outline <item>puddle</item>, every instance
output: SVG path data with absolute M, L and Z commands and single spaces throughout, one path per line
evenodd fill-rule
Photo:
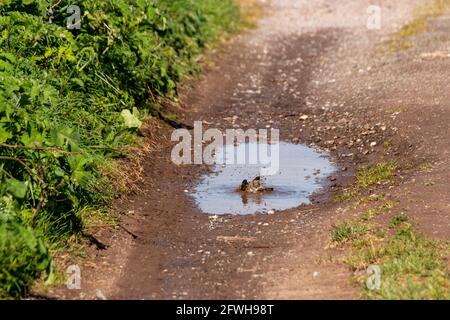
M 318 191 L 323 187 L 326 177 L 336 171 L 336 167 L 332 164 L 326 154 L 320 153 L 306 146 L 280 142 L 279 147 L 279 170 L 277 174 L 263 177 L 264 185 L 275 189 L 273 192 L 258 194 L 244 194 L 236 191 L 244 179 L 250 180 L 260 175 L 261 165 L 236 164 L 228 165 L 215 165 L 212 172 L 204 176 L 192 193 L 197 205 L 204 213 L 217 215 L 230 214 L 237 214 L 244 215 L 267 212 L 271 210 L 284 210 L 310 203 L 309 196 Z M 239 151 L 247 150 L 247 156 L 255 145 L 246 143 L 236 147 L 229 145 L 217 152 L 216 159 L 223 155 L 223 151 L 227 155 L 227 150 Z M 269 147 L 266 145 L 259 145 L 265 148 Z

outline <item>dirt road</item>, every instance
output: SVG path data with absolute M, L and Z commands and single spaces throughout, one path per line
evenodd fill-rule
M 408 210 L 420 229 L 431 237 L 450 239 L 449 137 L 450 105 L 448 81 L 450 77 L 450 58 L 432 53 L 448 52 L 450 21 L 440 18 L 432 20 L 433 30 L 416 36 L 414 48 L 387 55 L 378 53 L 379 45 L 410 18 L 415 7 L 424 1 L 378 1 L 382 13 L 381 30 L 369 30 L 366 26 L 370 1 L 292 0 L 274 0 L 266 5 L 266 14 L 255 29 L 244 33 L 209 53 L 200 80 L 187 80 L 181 91 L 182 109 L 175 110 L 186 124 L 200 119 L 216 128 L 279 128 L 282 139 L 316 146 L 329 151 L 341 169 L 325 193 L 314 197 L 312 205 L 270 215 L 210 217 L 200 212 L 185 191 L 192 188 L 206 168 L 199 166 L 174 166 L 170 160 L 170 134 L 173 129 L 164 125 L 150 130 L 157 136 L 161 150 L 150 153 L 144 161 L 144 181 L 137 184 L 141 192 L 125 196 L 117 202 L 118 212 L 124 213 L 121 223 L 138 236 L 135 240 L 125 232 L 99 231 L 96 236 L 111 247 L 106 251 L 95 251 L 96 256 L 83 267 L 83 291 L 64 293 L 69 297 L 95 298 L 97 289 L 109 299 L 251 299 L 257 298 L 308 299 L 358 299 L 361 291 L 349 281 L 353 274 L 340 260 L 342 250 L 330 247 L 330 230 L 335 222 L 357 215 L 361 209 L 353 207 L 350 202 L 336 202 L 332 197 L 349 184 L 358 165 L 379 163 L 383 159 L 396 161 L 402 166 L 395 186 L 380 186 L 371 192 L 382 192 Z M 423 163 L 431 164 L 427 170 L 417 169 Z

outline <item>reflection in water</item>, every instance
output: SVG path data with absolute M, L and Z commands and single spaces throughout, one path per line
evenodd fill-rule
M 255 204 L 260 205 L 262 204 L 264 194 L 252 194 L 241 192 L 239 192 L 239 193 L 241 197 L 242 203 L 244 206 L 248 204 L 249 203 L 249 199 L 255 203 Z
M 309 196 L 322 188 L 324 178 L 333 173 L 336 168 L 328 159 L 314 150 L 304 145 L 298 145 L 281 142 L 279 148 L 280 155 L 279 172 L 275 175 L 263 177 L 264 186 L 275 188 L 273 192 L 262 193 L 258 194 L 237 192 L 237 189 L 244 179 L 251 180 L 260 174 L 260 165 L 248 165 L 238 164 L 222 166 L 217 164 L 211 173 L 204 176 L 192 195 L 200 209 L 204 212 L 210 214 L 253 214 L 259 212 L 266 212 L 270 210 L 283 210 L 310 203 Z M 234 147 L 236 152 L 239 148 L 244 148 L 248 151 L 254 149 L 248 144 L 244 144 Z M 217 156 L 219 157 L 223 151 L 219 151 Z M 230 146 L 227 146 L 225 150 L 229 150 Z

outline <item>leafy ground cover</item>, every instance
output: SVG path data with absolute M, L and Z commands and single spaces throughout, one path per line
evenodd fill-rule
M 95 210 L 108 204 L 113 194 L 106 173 L 113 159 L 124 156 L 123 147 L 131 143 L 144 115 L 159 110 L 158 99 L 162 97 L 175 98 L 178 82 L 186 75 L 197 71 L 196 58 L 206 46 L 225 32 L 236 28 L 240 10 L 232 0 L 118 0 L 110 1 L 78 0 L 76 4 L 80 10 L 79 28 L 68 28 L 67 22 L 77 22 L 72 1 L 26 0 L 5 0 L 0 2 L 0 298 L 18 298 L 24 296 L 36 277 L 52 274 L 51 252 L 64 246 L 70 236 L 83 230 L 83 213 L 88 208 Z

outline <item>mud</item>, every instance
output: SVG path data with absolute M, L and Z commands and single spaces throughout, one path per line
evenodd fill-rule
M 282 140 L 325 150 L 340 169 L 332 174 L 325 190 L 310 197 L 310 204 L 281 211 L 273 215 L 208 216 L 199 209 L 188 191 L 198 185 L 210 168 L 202 166 L 175 166 L 170 159 L 172 128 L 163 125 L 149 129 L 159 138 L 159 150 L 149 154 L 145 162 L 143 182 L 139 184 L 140 192 L 125 195 L 116 201 L 116 209 L 124 226 L 138 236 L 135 240 L 129 234 L 115 230 L 94 230 L 97 238 L 111 246 L 107 251 L 92 250 L 83 265 L 83 290 L 76 292 L 61 289 L 55 293 L 61 298 L 95 298 L 98 289 L 109 299 L 251 299 L 265 298 L 286 299 L 356 299 L 360 297 L 359 288 L 349 283 L 353 273 L 341 261 L 342 251 L 330 247 L 330 231 L 334 223 L 357 216 L 363 208 L 355 209 L 351 203 L 339 203 L 332 199 L 350 183 L 357 167 L 362 164 L 370 165 L 387 159 L 397 161 L 400 167 L 395 187 L 379 186 L 366 190 L 366 194 L 383 193 L 411 215 L 420 230 L 429 236 L 448 240 L 450 236 L 449 144 L 450 98 L 448 83 L 450 76 L 450 60 L 440 55 L 424 54 L 449 50 L 448 23 L 441 19 L 433 23 L 434 29 L 416 37 L 415 48 L 389 56 L 377 54 L 377 47 L 412 16 L 413 9 L 424 1 L 382 1 L 383 23 L 381 30 L 366 29 L 368 1 L 314 1 L 274 0 L 268 7 L 269 14 L 261 20 L 257 28 L 240 35 L 204 57 L 201 79 L 187 79 L 180 92 L 183 107 L 173 109 L 187 125 L 200 120 L 216 129 L 279 127 Z M 422 163 L 430 163 L 429 169 L 419 169 Z
M 266 214 L 310 204 L 310 196 L 314 193 L 318 193 L 327 183 L 327 178 L 337 170 L 324 155 L 306 146 L 282 142 L 274 146 L 254 143 L 250 144 L 242 144 L 238 146 L 231 145 L 219 150 L 216 156 L 220 160 L 225 152 L 228 165 L 216 164 L 211 172 L 202 177 L 201 183 L 194 187 L 191 194 L 194 198 L 197 206 L 202 212 L 215 215 L 236 214 L 246 215 L 258 213 Z M 259 192 L 255 193 L 239 192 L 239 187 L 243 180 L 250 181 L 261 174 L 261 170 L 264 166 L 258 161 L 250 161 L 253 157 L 257 160 L 261 148 L 266 154 L 273 147 L 274 172 L 262 178 L 264 187 L 274 189 L 269 192 Z M 237 158 L 233 155 L 243 155 L 241 164 L 237 164 Z M 228 159 L 232 156 L 236 159 Z M 268 162 L 271 157 L 267 157 Z

